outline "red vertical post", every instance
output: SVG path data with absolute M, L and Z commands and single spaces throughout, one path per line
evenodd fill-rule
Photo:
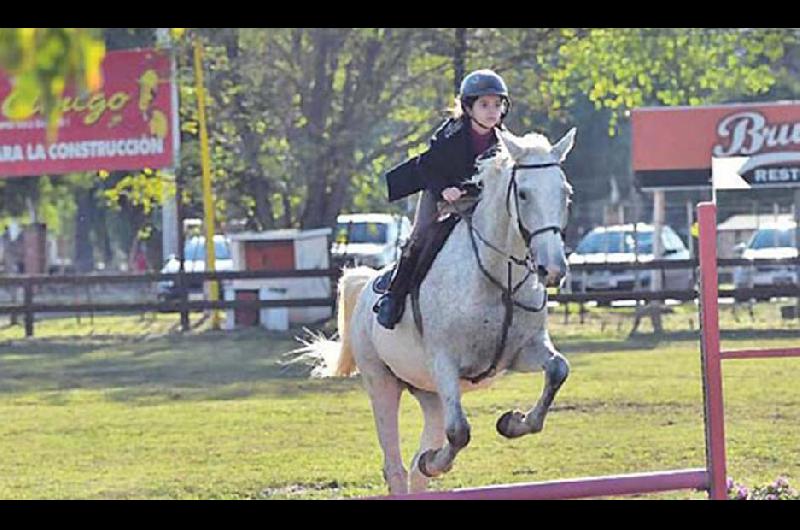
M 711 499 L 721 500 L 727 498 L 724 424 L 718 308 L 717 232 L 716 217 L 716 204 L 705 202 L 698 205 L 700 279 L 700 304 L 702 333 L 701 346 L 705 416 L 706 455 Z

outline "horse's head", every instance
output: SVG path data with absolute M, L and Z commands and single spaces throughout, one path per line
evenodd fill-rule
M 560 285 L 568 270 L 563 238 L 563 232 L 566 226 L 572 191 L 561 166 L 574 144 L 576 129 L 572 128 L 553 146 L 543 135 L 529 134 L 523 137 L 517 137 L 508 133 L 502 134 L 502 140 L 511 158 L 510 170 L 504 172 L 507 176 L 505 195 L 505 209 L 526 245 L 538 273 L 545 279 L 548 286 Z

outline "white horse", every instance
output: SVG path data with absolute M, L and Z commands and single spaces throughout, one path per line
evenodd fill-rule
M 560 166 L 574 144 L 575 128 L 553 146 L 541 135 L 529 134 L 521 138 L 503 132 L 496 156 L 479 161 L 474 181 L 482 186 L 481 197 L 470 217 L 458 223 L 421 284 L 419 300 L 423 334 L 415 325 L 412 306 L 409 302 L 401 320 L 392 331 L 379 326 L 372 310 L 377 298 L 369 282 L 380 273 L 364 267 L 346 270 L 339 283 L 338 329 L 342 342 L 319 340 L 310 344 L 307 350 L 327 360 L 327 375 L 348 376 L 358 370 L 371 400 L 379 441 L 384 454 L 383 474 L 391 494 L 424 491 L 430 479 L 451 469 L 456 454 L 470 442 L 470 426 L 461 407 L 461 392 L 484 388 L 506 369 L 525 372 L 545 371 L 545 387 L 536 405 L 529 412 L 509 411 L 499 418 L 496 430 L 508 439 L 540 431 L 555 394 L 568 375 L 569 365 L 552 344 L 546 328 L 546 285 L 559 285 L 568 269 L 562 238 L 572 190 Z M 402 462 L 398 431 L 398 403 L 405 388 L 420 402 L 425 417 L 420 446 L 407 473 Z

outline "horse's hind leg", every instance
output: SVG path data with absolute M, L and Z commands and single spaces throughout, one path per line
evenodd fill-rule
M 377 362 L 370 364 L 369 368 L 362 367 L 362 377 L 370 399 L 379 440 L 384 456 L 383 474 L 391 495 L 404 494 L 408 492 L 408 475 L 403 465 L 399 439 L 398 410 L 403 387 L 402 383 L 384 366 L 377 366 Z
M 569 362 L 555 349 L 545 332 L 540 340 L 522 351 L 514 367 L 517 371 L 531 371 L 543 369 L 545 377 L 545 384 L 540 398 L 534 407 L 526 413 L 516 410 L 507 412 L 499 418 L 496 425 L 497 431 L 502 435 L 508 438 L 514 438 L 527 434 L 538 433 L 543 429 L 544 421 L 556 394 L 569 375 Z
M 412 393 L 418 401 L 424 414 L 424 426 L 420 442 L 420 448 L 413 458 L 409 474 L 409 492 L 414 493 L 426 490 L 430 478 L 422 473 L 419 469 L 418 464 L 419 459 L 425 451 L 441 448 L 445 442 L 445 434 L 444 417 L 441 400 L 438 394 L 417 389 L 410 389 Z
M 434 375 L 438 393 L 441 398 L 444 415 L 445 434 L 448 442 L 440 449 L 433 449 L 423 452 L 417 460 L 415 467 L 424 475 L 432 478 L 449 471 L 458 452 L 470 442 L 470 426 L 466 419 L 461 404 L 461 391 L 457 366 L 446 356 L 441 354 L 434 357 Z

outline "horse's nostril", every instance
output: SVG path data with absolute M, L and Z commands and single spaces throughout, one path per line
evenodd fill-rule
M 537 268 L 537 274 L 541 277 L 545 277 L 549 274 L 548 273 L 547 269 L 542 265 L 538 265 Z

